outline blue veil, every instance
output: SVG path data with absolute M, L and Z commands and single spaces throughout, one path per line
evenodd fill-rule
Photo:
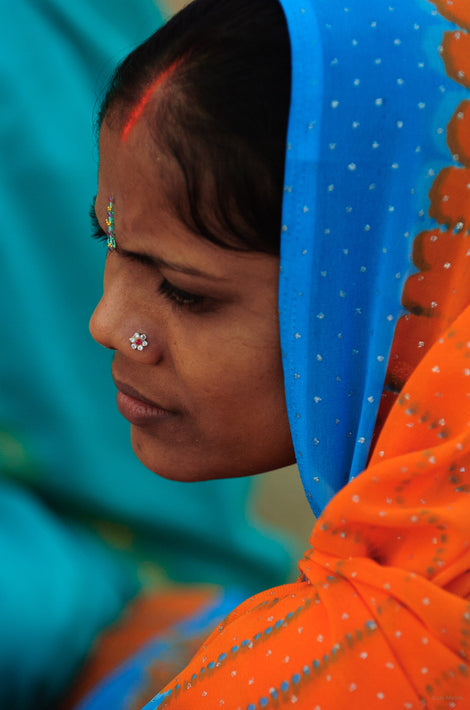
M 287 18 L 291 39 L 293 85 L 287 152 L 282 234 L 282 263 L 279 300 L 287 403 L 297 460 L 306 494 L 315 513 L 319 514 L 334 494 L 366 466 L 397 319 L 402 315 L 401 296 L 404 282 L 413 268 L 410 256 L 415 235 L 435 225 L 429 216 L 428 191 L 440 169 L 459 158 L 451 155 L 446 144 L 446 127 L 460 100 L 469 93 L 449 78 L 437 51 L 445 29 L 455 29 L 428 0 L 376 0 L 373 4 L 357 0 L 340 3 L 330 0 L 280 0 Z

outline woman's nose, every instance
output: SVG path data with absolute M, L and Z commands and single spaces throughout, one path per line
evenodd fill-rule
M 157 337 L 156 330 L 145 316 L 137 309 L 121 307 L 112 302 L 106 291 L 97 305 L 91 317 L 89 325 L 90 332 L 95 341 L 109 349 L 118 351 L 122 354 L 146 364 L 156 364 L 162 356 L 161 337 Z

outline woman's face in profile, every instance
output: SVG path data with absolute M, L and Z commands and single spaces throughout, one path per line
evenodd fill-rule
M 119 130 L 109 128 L 104 121 L 100 139 L 99 189 L 94 210 L 102 228 L 106 231 L 107 206 L 111 195 L 114 203 L 116 250 L 107 254 L 103 296 L 92 317 L 90 327 L 94 339 L 115 351 L 112 369 L 118 391 L 118 408 L 131 423 L 133 450 L 144 465 L 161 476 L 177 480 L 197 480 L 253 474 L 293 463 L 294 457 L 285 403 L 279 336 L 277 299 L 279 259 L 254 252 L 242 253 L 216 246 L 192 233 L 172 213 L 164 196 L 164 171 L 175 170 L 167 159 L 159 158 L 143 121 L 138 122 L 124 143 Z M 131 349 L 130 337 L 136 333 L 147 335 L 148 345 L 141 351 Z

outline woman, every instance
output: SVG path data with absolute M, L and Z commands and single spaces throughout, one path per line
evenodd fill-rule
M 216 629 L 185 669 L 149 703 L 149 708 L 276 708 L 297 703 L 298 707 L 466 708 L 470 701 L 467 654 L 470 631 L 468 494 L 470 297 L 467 275 L 470 147 L 467 136 L 467 34 L 470 12 L 461 2 L 376 2 L 370 10 L 361 2 L 275 0 L 198 0 L 132 54 L 118 71 L 103 108 L 96 213 L 108 245 L 103 297 L 90 323 L 93 337 L 115 352 L 113 369 L 121 412 L 131 421 L 134 452 L 147 467 L 168 478 L 195 480 L 256 473 L 297 460 L 308 497 L 319 516 L 296 583 L 272 589 L 244 602 Z M 279 232 L 282 236 L 279 288 L 280 344 L 276 314 Z

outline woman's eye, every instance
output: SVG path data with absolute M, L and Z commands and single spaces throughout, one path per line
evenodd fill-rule
M 163 296 L 179 306 L 190 309 L 200 307 L 206 300 L 204 296 L 196 295 L 176 287 L 170 283 L 167 279 L 163 279 L 159 287 L 159 291 Z

